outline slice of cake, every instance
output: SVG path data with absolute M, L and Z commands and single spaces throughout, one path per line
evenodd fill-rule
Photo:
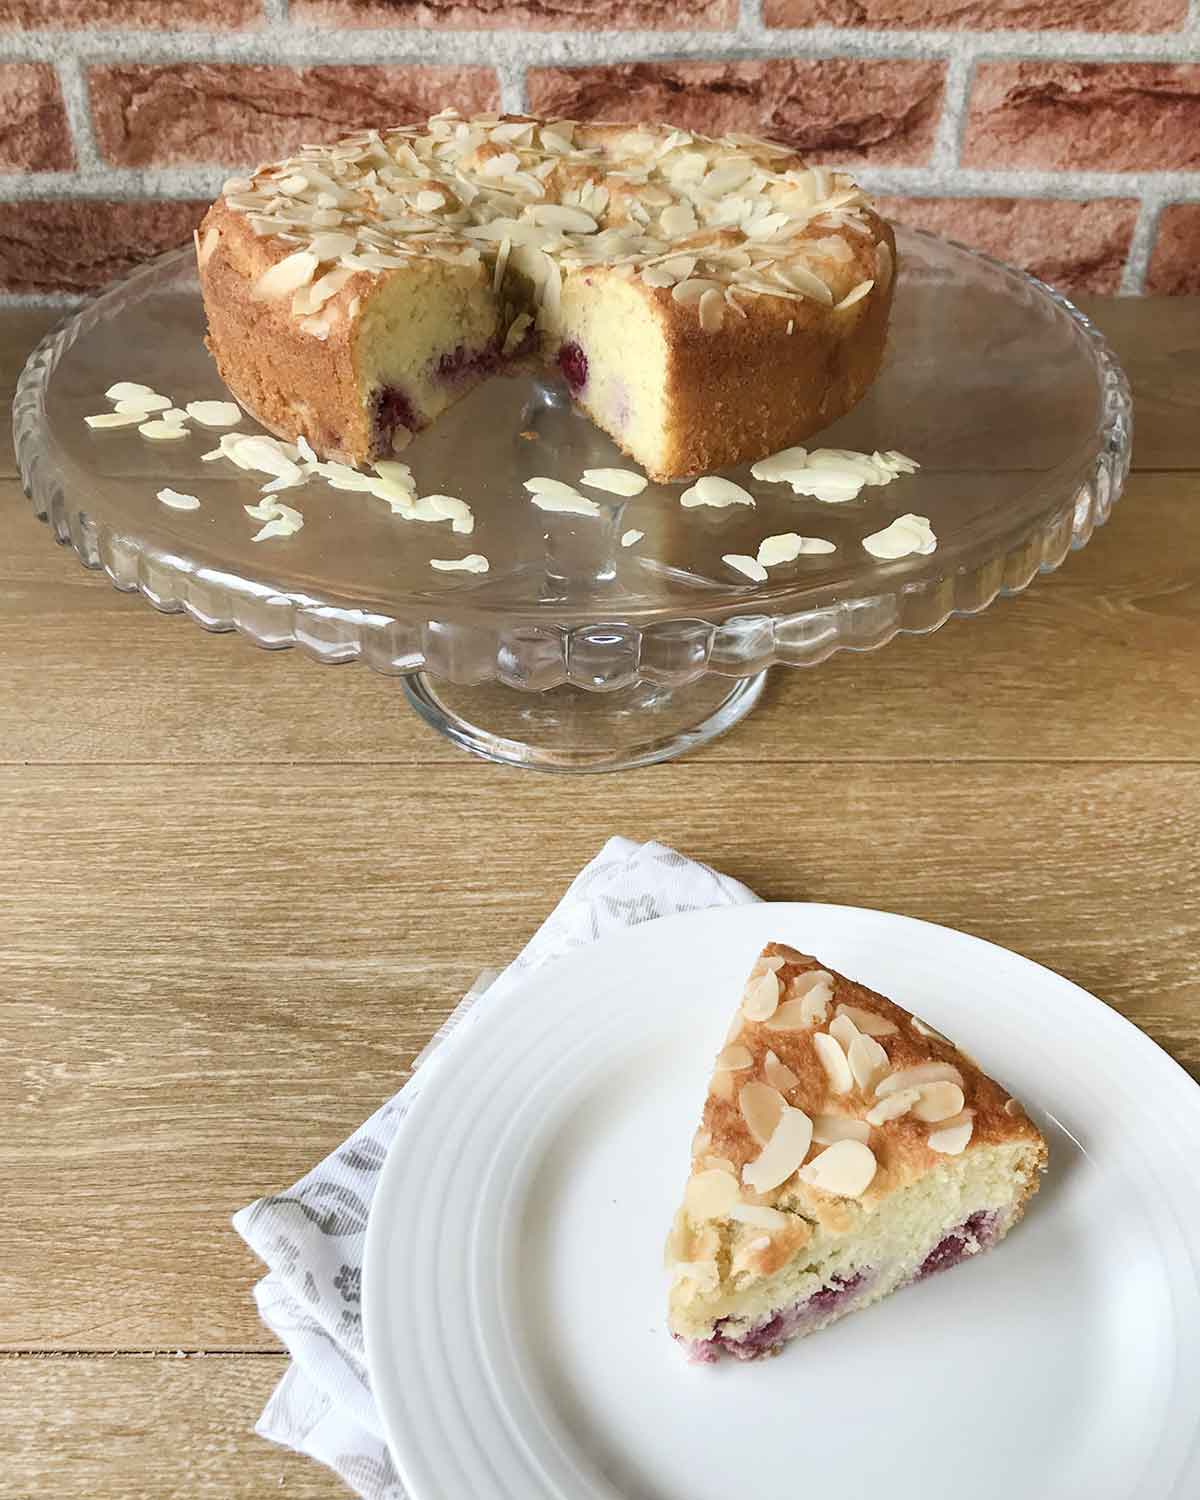
M 1015 1100 L 952 1043 L 900 1006 L 784 945 L 771 944 L 759 955 L 724 1047 L 718 1056 L 693 1151 L 692 1173 L 667 1243 L 670 1329 L 697 1361 L 714 1361 L 724 1352 L 746 1360 L 777 1352 L 781 1345 L 996 1244 L 1020 1218 L 1047 1162 L 1046 1142 Z

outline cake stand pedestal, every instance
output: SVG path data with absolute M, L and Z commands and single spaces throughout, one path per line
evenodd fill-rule
M 479 386 L 405 450 L 421 494 L 453 494 L 471 504 L 476 524 L 470 537 L 396 516 L 383 501 L 313 479 L 281 496 L 305 518 L 298 534 L 257 544 L 245 506 L 257 502 L 266 476 L 202 457 L 218 443 L 211 430 L 166 443 L 149 442 L 134 429 L 90 430 L 83 417 L 107 409 L 104 393 L 116 380 L 143 382 L 175 402 L 228 398 L 203 344 L 204 320 L 191 249 L 168 253 L 103 294 L 43 341 L 22 372 L 13 413 L 19 469 L 36 511 L 84 562 L 167 612 L 184 611 L 209 630 L 238 630 L 265 648 L 299 647 L 320 663 L 360 662 L 402 680 L 408 704 L 435 730 L 474 754 L 516 766 L 567 771 L 626 769 L 679 755 L 734 726 L 759 701 L 769 666 L 814 666 L 837 650 L 873 650 L 900 632 L 924 633 L 1024 587 L 1087 541 L 1123 489 L 1132 432 L 1129 385 L 1102 336 L 1074 306 L 1035 279 L 936 237 L 900 230 L 898 279 L 888 357 L 866 400 L 816 440 L 823 447 L 907 452 L 922 469 L 833 507 L 732 470 L 756 505 L 683 510 L 680 485 L 651 485 L 632 501 L 601 495 L 597 516 L 548 514 L 532 506 L 522 481 L 540 475 L 578 484 L 584 468 L 630 466 L 613 444 L 574 409 L 556 378 L 529 370 Z M 728 553 L 754 554 L 764 536 L 792 531 L 833 541 L 836 550 L 771 569 L 767 582 L 754 585 L 722 560 Z M 939 543 L 933 554 L 880 562 L 863 549 L 863 538 L 909 511 L 929 518 Z M 488 557 L 486 574 L 435 572 L 429 562 L 473 552 Z M 196 496 L 199 509 L 171 511 L 156 498 L 164 487 Z
M 536 693 L 522 693 L 495 683 L 466 688 L 416 672 L 402 679 L 407 699 L 424 721 L 455 744 L 489 760 L 533 769 L 578 772 L 630 769 L 679 756 L 732 728 L 756 706 L 766 685 L 766 671 L 734 682 L 711 675 L 677 688 L 644 680 L 600 695 L 569 684 Z

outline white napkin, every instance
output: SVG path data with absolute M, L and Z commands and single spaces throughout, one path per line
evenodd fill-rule
M 681 912 L 747 903 L 758 899 L 745 886 L 660 844 L 613 838 L 579 873 L 559 903 L 516 960 L 504 972 L 484 971 L 416 1061 L 419 1071 L 350 1138 L 288 1191 L 260 1199 L 234 1216 L 233 1225 L 269 1269 L 254 1291 L 261 1318 L 286 1346 L 293 1359 L 255 1426 L 260 1435 L 323 1461 L 366 1500 L 406 1500 L 391 1459 L 366 1373 L 360 1306 L 360 1281 L 367 1218 L 381 1167 L 412 1099 L 437 1076 L 438 1047 L 452 1031 L 472 1020 L 475 1003 L 486 993 L 488 1006 L 502 1003 L 528 971 L 628 926 Z

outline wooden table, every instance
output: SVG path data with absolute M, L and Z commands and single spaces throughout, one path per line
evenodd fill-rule
M 664 840 L 745 880 L 763 895 L 879 906 L 964 928 L 1052 966 L 1123 1011 L 1200 1078 L 1200 299 L 1091 304 L 1126 364 L 1138 396 L 1135 471 L 1112 520 L 1084 551 L 1021 598 L 862 658 L 842 655 L 815 670 L 774 672 L 763 706 L 737 731 L 685 760 L 617 777 L 566 779 L 505 770 L 471 760 L 428 732 L 404 706 L 396 683 L 360 668 L 320 669 L 296 652 L 268 656 L 235 635 L 213 636 L 117 591 L 53 543 L 20 494 L 7 433 L 0 454 L 0 1025 L 0 1204 L 0 1495 L 49 1496 L 330 1496 L 344 1493 L 329 1472 L 253 1437 L 250 1427 L 286 1362 L 248 1295 L 260 1269 L 228 1225 L 235 1208 L 296 1178 L 400 1085 L 413 1055 L 482 967 L 507 960 L 609 833 Z M 2 374 L 8 385 L 49 315 L 11 312 L 0 317 Z

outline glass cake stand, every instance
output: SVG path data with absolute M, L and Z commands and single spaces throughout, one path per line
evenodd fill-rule
M 937 237 L 901 230 L 899 284 L 885 367 L 864 402 L 809 445 L 906 452 L 922 470 L 835 506 L 730 471 L 757 499 L 757 507 L 683 509 L 680 484 L 649 487 L 632 501 L 600 494 L 599 518 L 543 513 L 530 503 L 521 481 L 539 474 L 577 483 L 584 467 L 630 464 L 572 405 L 549 372 L 491 379 L 454 407 L 405 451 L 421 493 L 452 493 L 475 508 L 474 535 L 399 518 L 380 500 L 314 480 L 279 497 L 305 516 L 297 535 L 257 543 L 245 510 L 268 476 L 200 460 L 220 436 L 197 426 L 180 442 L 150 443 L 134 429 L 89 430 L 83 416 L 110 409 L 103 392 L 118 379 L 146 383 L 180 404 L 227 395 L 204 345 L 204 319 L 191 248 L 166 254 L 107 291 L 44 340 L 28 360 L 15 400 L 15 439 L 22 479 L 37 512 L 89 567 L 104 569 L 115 585 L 215 631 L 239 630 L 265 648 L 299 646 L 321 663 L 357 661 L 401 678 L 411 706 L 455 744 L 497 761 L 536 768 L 583 771 L 631 767 L 675 756 L 729 728 L 755 706 L 770 665 L 813 666 L 840 649 L 873 650 L 900 632 L 932 632 L 954 613 L 973 613 L 1055 567 L 1107 517 L 1128 473 L 1132 413 L 1127 381 L 1101 334 L 1066 300 L 1033 278 Z M 755 585 L 722 562 L 724 553 L 753 553 L 764 536 L 789 530 L 834 541 L 835 553 L 800 557 Z M 933 554 L 880 563 L 863 549 L 861 539 L 907 511 L 930 517 L 939 545 Z M 488 574 L 437 573 L 429 559 L 486 554 Z M 169 511 L 155 497 L 163 486 L 198 496 L 200 510 Z M 630 549 L 619 541 L 629 528 L 646 534 Z

